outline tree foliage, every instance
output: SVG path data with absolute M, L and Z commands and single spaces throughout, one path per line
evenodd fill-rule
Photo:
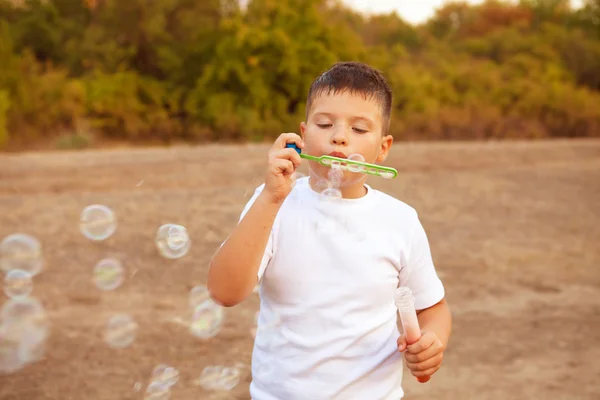
M 19 0 L 0 0 L 0 146 L 21 146 L 86 130 L 98 137 L 131 141 L 263 140 L 285 131 L 295 131 L 304 116 L 307 91 L 313 79 L 337 60 L 357 60 L 367 62 L 384 72 L 395 92 L 391 132 L 399 138 L 420 139 L 459 139 L 567 137 L 600 136 L 600 0 L 587 0 L 581 9 L 572 9 L 566 0 L 522 0 L 518 2 L 487 1 L 474 6 L 460 1 L 439 8 L 428 22 L 414 27 L 395 14 L 364 16 L 344 7 L 340 1 L 314 0 L 250 0 L 243 9 L 236 0 Z

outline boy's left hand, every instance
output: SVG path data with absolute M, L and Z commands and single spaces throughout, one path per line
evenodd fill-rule
M 439 338 L 434 332 L 423 330 L 420 339 L 412 344 L 408 346 L 403 333 L 397 340 L 398 350 L 403 353 L 406 365 L 409 369 L 414 377 L 432 376 L 440 367 L 443 359 L 444 346 Z

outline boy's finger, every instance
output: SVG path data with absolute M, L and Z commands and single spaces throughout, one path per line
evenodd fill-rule
M 289 160 L 293 163 L 296 168 L 300 165 L 302 160 L 297 152 L 293 149 L 289 148 L 287 148 L 283 149 L 275 150 L 272 154 L 275 159 L 285 159 Z
M 429 348 L 421 352 L 417 353 L 412 353 L 408 350 L 405 354 L 405 358 L 407 362 L 414 363 L 419 363 L 437 356 L 440 353 L 442 353 L 441 349 L 439 349 L 434 346 L 430 346 Z
M 304 144 L 302 138 L 298 135 L 294 133 L 284 133 L 279 136 L 275 142 L 273 147 L 276 148 L 285 148 L 287 143 L 295 143 L 299 148 L 303 148 Z
M 411 362 L 407 356 L 410 354 L 406 354 L 405 359 L 405 363 L 408 368 L 412 371 L 424 371 L 439 366 L 442 362 L 443 358 L 443 354 L 438 354 L 431 357 L 422 361 L 415 362 Z
M 432 346 L 436 339 L 434 335 L 429 334 L 425 334 L 416 342 L 406 347 L 409 353 L 416 354 L 421 352 L 427 349 Z
M 407 346 L 407 343 L 404 334 L 402 334 L 398 337 L 397 342 L 398 350 L 401 352 L 405 351 Z

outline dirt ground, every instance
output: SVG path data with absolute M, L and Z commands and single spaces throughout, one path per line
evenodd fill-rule
M 171 319 L 185 316 L 189 289 L 205 281 L 209 259 L 236 223 L 241 209 L 263 177 L 267 145 L 158 148 L 0 155 L 0 238 L 19 231 L 33 235 L 42 242 L 46 269 L 34 279 L 34 295 L 43 303 L 53 324 L 45 359 L 13 374 L 0 376 L 0 399 L 120 400 L 143 398 L 133 387 L 138 382 L 146 386 L 153 367 L 163 362 L 178 367 L 182 377 L 172 390 L 172 399 L 248 399 L 249 372 L 245 370 L 241 383 L 231 392 L 207 392 L 193 383 L 206 365 L 249 364 L 252 347 L 250 328 L 259 302 L 256 294 L 237 307 L 227 309 L 221 334 L 207 341 L 196 339 Z M 428 235 L 437 269 L 445 284 L 454 319 L 454 332 L 441 370 L 425 385 L 405 374 L 406 399 L 504 400 L 509 399 L 600 399 L 600 140 L 545 142 L 435 143 L 396 143 L 387 164 L 399 169 L 400 176 L 392 181 L 370 178 L 369 183 L 417 208 Z M 119 223 L 116 233 L 105 242 L 90 242 L 79 231 L 79 214 L 86 205 L 100 203 L 113 208 Z M 170 261 L 159 256 L 154 243 L 155 230 L 164 222 L 186 225 L 192 239 L 192 248 L 185 258 Z M 141 327 L 134 345 L 118 350 L 107 347 L 101 338 L 105 321 L 115 312 L 130 313 Z M 94 263 L 108 256 L 120 259 L 129 273 L 125 285 L 112 292 L 99 292 L 90 281 Z

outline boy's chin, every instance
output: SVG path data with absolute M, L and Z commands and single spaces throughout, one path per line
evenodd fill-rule
M 366 179 L 366 175 L 359 173 L 349 171 L 333 170 L 330 168 L 320 166 L 316 168 L 309 168 L 309 174 L 314 183 L 317 183 L 319 187 L 323 185 L 323 189 L 328 188 L 334 188 L 341 189 L 350 187 L 356 185 L 362 185 Z

